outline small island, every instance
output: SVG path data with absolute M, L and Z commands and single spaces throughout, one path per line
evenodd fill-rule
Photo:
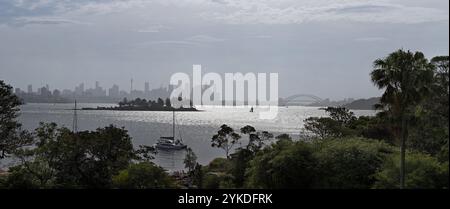
M 133 99 L 135 100 L 128 101 L 126 97 L 120 103 L 119 101 L 118 106 L 105 107 L 87 108 L 82 108 L 82 110 L 103 110 L 126 111 L 199 111 L 190 103 L 189 107 L 182 107 L 178 108 L 172 107 L 171 102 L 172 101 L 168 98 L 164 100 L 160 98 L 159 97 L 156 101 L 152 100 L 148 100 L 139 98 Z

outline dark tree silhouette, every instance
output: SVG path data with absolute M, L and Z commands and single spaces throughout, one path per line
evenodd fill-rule
M 400 165 L 400 188 L 404 188 L 405 184 L 405 159 L 406 143 L 408 136 L 408 127 L 418 104 L 424 99 L 426 95 L 430 93 L 430 87 L 433 80 L 433 72 L 434 66 L 425 58 L 424 53 L 399 50 L 391 53 L 388 57 L 374 61 L 374 68 L 371 74 L 372 82 L 379 88 L 385 90 L 380 100 L 379 108 L 384 110 L 392 117 L 393 121 L 397 126 L 396 136 L 399 140 L 401 149 Z
M 13 153 L 17 149 L 30 143 L 31 143 L 31 138 L 28 132 L 21 130 L 21 124 L 17 122 L 17 118 L 19 110 L 19 105 L 21 105 L 21 101 L 19 99 L 16 95 L 12 93 L 12 87 L 6 84 L 0 79 L 0 159 L 4 158 Z
M 232 149 L 238 142 L 241 137 L 239 134 L 235 133 L 233 129 L 227 125 L 223 124 L 220 128 L 220 129 L 212 138 L 212 147 L 216 147 L 220 148 L 224 150 L 226 154 L 226 157 L 228 158 L 230 157 L 229 153 Z
M 165 102 L 165 106 L 168 107 L 172 107 L 171 102 L 169 98 L 166 98 Z

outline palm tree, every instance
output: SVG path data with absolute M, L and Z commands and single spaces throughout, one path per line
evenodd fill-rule
M 413 116 L 417 106 L 426 96 L 430 91 L 430 86 L 433 80 L 433 65 L 425 58 L 424 53 L 399 50 L 392 53 L 387 57 L 383 59 L 378 59 L 374 61 L 373 71 L 371 73 L 372 82 L 380 89 L 384 89 L 384 92 L 380 100 L 380 104 L 376 107 L 383 110 L 393 119 L 393 131 L 396 137 L 400 142 L 401 151 L 400 162 L 400 188 L 405 188 L 405 159 L 406 143 L 408 136 L 408 128 L 409 122 Z

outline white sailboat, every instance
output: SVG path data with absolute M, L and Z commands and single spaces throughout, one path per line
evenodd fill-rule
M 172 131 L 173 135 L 169 137 L 160 137 L 160 138 L 155 145 L 155 146 L 157 149 L 169 150 L 179 150 L 186 149 L 187 147 L 187 145 L 183 144 L 181 137 L 178 139 L 175 138 L 175 111 L 173 111 L 173 120 Z

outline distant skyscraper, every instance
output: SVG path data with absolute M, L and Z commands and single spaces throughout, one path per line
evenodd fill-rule
M 83 83 L 79 84 L 79 85 L 75 87 L 75 94 L 79 96 L 83 95 L 84 93 L 84 83 Z
M 21 94 L 21 89 L 19 88 L 15 88 L 15 93 L 16 95 Z
M 144 91 L 147 95 L 148 94 L 150 90 L 149 83 L 150 82 L 145 82 L 145 86 Z
M 28 88 L 27 92 L 30 94 L 33 93 L 32 85 L 30 85 L 32 84 L 28 85 L 27 90 Z
M 119 94 L 119 86 L 115 84 L 109 89 L 109 97 L 115 98 L 119 98 L 120 97 Z
M 39 94 L 39 95 L 44 96 L 51 96 L 52 94 L 49 90 L 48 85 L 45 85 L 47 86 L 41 88 L 38 90 Z

